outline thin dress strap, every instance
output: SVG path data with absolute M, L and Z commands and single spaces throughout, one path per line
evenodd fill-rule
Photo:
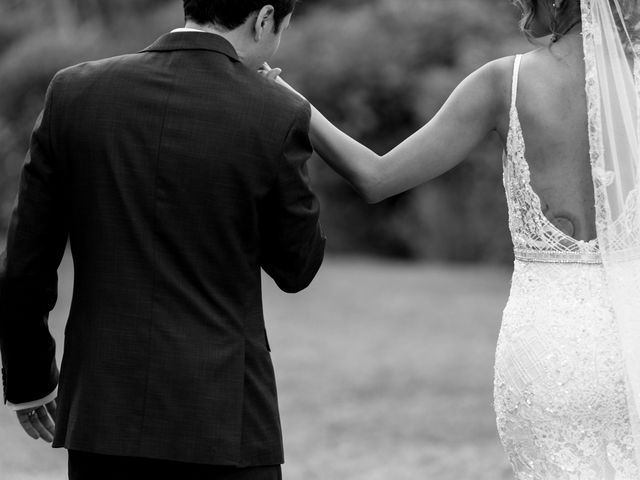
M 518 54 L 515 58 L 513 72 L 513 77 L 511 99 L 511 108 L 512 112 L 516 110 L 516 106 L 518 87 L 519 74 L 522 55 Z

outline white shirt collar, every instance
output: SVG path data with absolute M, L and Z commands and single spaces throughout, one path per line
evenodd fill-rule
M 197 32 L 210 33 L 203 30 L 191 28 L 181 27 L 183 28 L 177 28 L 171 31 L 170 33 L 185 32 Z

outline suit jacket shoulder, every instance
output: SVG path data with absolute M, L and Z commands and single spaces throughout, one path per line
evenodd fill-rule
M 255 102 L 268 112 L 274 114 L 272 118 L 281 120 L 289 128 L 295 123 L 301 121 L 308 123 L 311 113 L 310 105 L 306 100 L 271 80 L 269 80 L 243 66 L 242 65 L 243 76 L 250 88 L 247 89 L 249 95 L 253 96 L 252 101 Z
M 72 92 L 75 91 L 79 93 L 79 91 L 74 89 L 84 85 L 90 85 L 97 80 L 105 75 L 129 64 L 134 64 L 140 61 L 140 53 L 135 53 L 110 57 L 96 60 L 79 63 L 59 70 L 54 76 L 51 83 L 51 86 L 70 87 Z

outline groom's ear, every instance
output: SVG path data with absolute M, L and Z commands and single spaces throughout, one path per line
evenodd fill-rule
M 254 29 L 254 39 L 256 42 L 260 42 L 266 30 L 271 29 L 275 30 L 275 11 L 274 7 L 270 5 L 266 5 L 259 11 L 257 16 L 255 20 Z

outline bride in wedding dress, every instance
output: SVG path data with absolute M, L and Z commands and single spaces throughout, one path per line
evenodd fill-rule
M 493 61 L 466 78 L 431 122 L 382 158 L 338 130 L 312 107 L 311 139 L 320 156 L 369 201 L 376 202 L 430 180 L 462 162 L 485 136 L 496 131 L 505 144 L 504 180 L 515 259 L 510 297 L 504 313 L 495 360 L 495 411 L 501 440 L 518 480 L 639 479 L 638 409 L 640 386 L 640 233 L 638 118 L 638 80 L 637 0 L 514 0 L 523 9 L 523 30 L 541 46 L 527 54 Z

